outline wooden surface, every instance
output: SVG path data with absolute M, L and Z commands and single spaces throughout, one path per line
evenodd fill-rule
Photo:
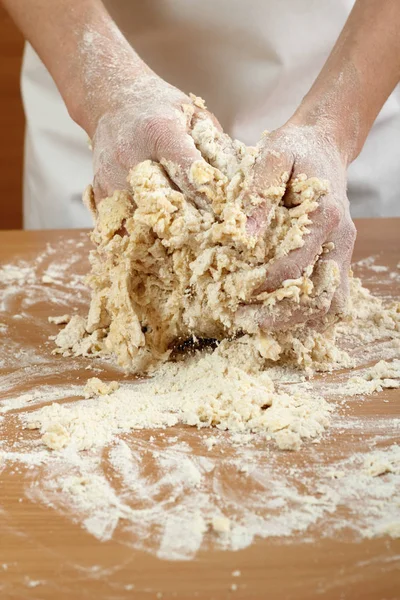
M 0 229 L 19 229 L 22 225 L 22 177 L 24 118 L 20 93 L 20 73 L 23 48 L 23 38 L 3 8 L 0 5 L 0 129 L 1 133 L 0 156 Z
M 235 552 L 215 550 L 211 547 L 202 551 L 191 561 L 162 561 L 150 554 L 134 550 L 117 538 L 104 543 L 98 542 L 86 532 L 58 513 L 24 498 L 22 478 L 18 473 L 11 474 L 7 472 L 0 474 L 0 501 L 2 525 L 0 529 L 0 599 L 33 599 L 38 600 L 155 598 L 202 599 L 308 599 L 313 598 L 379 600 L 394 600 L 400 598 L 400 542 L 386 537 L 361 540 L 346 532 L 334 537 L 325 537 L 323 527 L 317 530 L 311 542 L 308 536 L 298 535 L 288 541 L 277 538 L 258 539 L 248 548 Z M 328 432 L 318 447 L 319 460 L 327 463 L 335 456 L 343 452 L 351 453 L 368 444 L 374 424 L 384 417 L 399 415 L 399 390 L 390 390 L 366 400 L 352 403 L 351 412 L 353 416 L 362 416 L 370 424 L 365 434 L 348 428 L 333 435 Z M 364 220 L 358 223 L 359 234 L 355 255 L 355 261 L 374 254 L 379 254 L 379 263 L 395 268 L 399 260 L 400 220 Z M 5 232 L 0 235 L 0 266 L 18 258 L 31 260 L 50 242 L 55 247 L 66 240 L 83 240 L 80 232 Z M 48 360 L 64 360 L 50 357 L 50 348 L 46 343 L 49 327 L 46 321 L 47 314 L 61 314 L 61 308 L 41 302 L 30 309 L 36 318 L 35 324 L 20 326 L 14 323 L 13 337 L 41 347 Z M 302 458 L 306 463 L 311 455 L 306 447 L 303 454 L 282 452 L 278 456 L 284 467 Z M 379 431 L 382 444 L 395 442 L 398 431 Z M 196 444 L 197 430 L 181 430 L 181 435 L 192 444 Z M 75 378 L 86 378 L 91 375 L 85 368 L 88 362 L 82 359 L 80 371 L 74 373 Z M 382 289 L 377 279 L 369 283 L 375 291 L 394 292 L 394 287 Z M 81 271 L 87 269 L 86 246 L 79 250 L 82 254 Z M 241 570 L 240 579 L 232 579 L 232 570 Z M 86 298 L 75 300 L 83 308 Z M 73 242 L 63 248 L 75 250 Z M 32 581 L 40 581 L 36 587 L 29 586 Z M 231 588 L 232 582 L 239 586 L 234 592 Z M 135 586 L 134 592 L 128 589 L 132 582 Z M 0 343 L 8 343 L 8 339 L 0 338 Z M 24 299 L 22 289 L 19 300 Z

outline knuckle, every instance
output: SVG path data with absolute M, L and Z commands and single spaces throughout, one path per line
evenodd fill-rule
M 95 176 L 93 182 L 93 190 L 95 201 L 96 205 L 97 204 L 103 199 L 106 197 L 105 189 L 104 187 L 97 176 Z
M 102 147 L 96 146 L 93 153 L 93 168 L 95 172 L 96 173 L 102 169 L 102 166 L 105 161 L 105 156 L 106 152 L 104 147 Z
M 353 221 L 351 220 L 350 220 L 347 227 L 347 234 L 349 238 L 352 242 L 354 244 L 357 234 L 357 230 L 355 225 Z
M 330 227 L 334 228 L 338 227 L 342 217 L 342 212 L 340 207 L 338 203 L 331 200 L 326 202 L 323 210 L 325 217 L 328 222 Z
M 353 222 L 350 220 L 343 228 L 341 236 L 341 244 L 344 249 L 347 250 L 347 254 L 351 255 L 354 248 L 357 232 L 356 228 Z
M 153 115 L 142 122 L 142 129 L 143 135 L 149 147 L 153 148 L 156 153 L 162 148 L 168 147 L 171 143 L 173 139 L 172 131 L 176 125 L 174 119 L 159 115 Z
M 131 147 L 130 143 L 128 147 L 124 144 L 120 144 L 116 146 L 114 153 L 114 160 L 116 164 L 120 165 L 124 164 L 128 161 L 130 164 L 132 161 L 132 156 Z M 132 166 L 134 165 L 129 165 Z
M 339 289 L 336 293 L 332 301 L 332 302 L 329 313 L 330 312 L 333 314 L 339 314 L 339 315 L 345 312 L 348 302 L 348 298 L 346 294 L 343 290 Z
M 263 153 L 260 154 L 255 163 L 254 173 L 255 185 L 274 186 L 279 186 L 288 181 L 292 167 L 292 159 L 288 154 L 280 150 L 272 148 L 266 148 Z
M 300 278 L 302 274 L 302 270 L 301 266 L 292 260 L 286 260 L 284 264 L 280 267 L 277 274 L 280 280 L 283 281 Z

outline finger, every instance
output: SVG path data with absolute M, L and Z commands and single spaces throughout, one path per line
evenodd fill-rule
M 107 194 L 105 189 L 101 181 L 100 177 L 96 174 L 94 177 L 93 182 L 93 191 L 95 202 L 97 205 L 102 200 L 107 197 Z
M 182 124 L 171 120 L 163 124 L 163 129 L 159 136 L 156 152 L 156 158 L 163 166 L 173 182 L 195 205 L 204 210 L 210 210 L 214 201 L 222 198 L 221 181 L 222 175 L 216 169 L 206 162 L 190 136 Z
M 241 307 L 237 314 L 243 328 L 254 319 L 259 328 L 269 331 L 285 331 L 301 323 L 313 322 L 318 323 L 324 315 L 328 313 L 335 293 L 340 283 L 340 271 L 335 260 L 317 261 L 312 277 L 313 286 L 310 292 L 303 292 L 296 304 L 293 295 L 277 301 L 274 305 L 258 304 Z
M 287 331 L 298 325 L 308 323 L 312 321 L 319 322 L 328 312 L 332 297 L 329 293 L 324 293 L 324 297 L 320 299 L 324 301 L 320 307 L 314 306 L 300 306 L 295 308 L 294 310 L 288 306 L 285 313 L 285 308 L 283 305 L 279 315 L 272 315 L 265 312 L 260 315 L 259 326 L 262 331 L 269 332 L 281 331 L 283 332 Z
M 241 160 L 245 153 L 246 147 L 241 142 L 233 141 L 231 137 L 224 133 L 220 124 L 212 114 L 201 111 L 197 111 L 193 116 L 191 120 L 189 132 L 202 156 L 214 167 L 220 170 L 229 180 L 238 172 Z
M 247 229 L 249 234 L 254 236 L 261 235 L 265 232 L 269 225 L 273 216 L 275 208 L 283 198 L 293 165 L 293 160 L 290 154 L 280 152 L 273 149 L 267 148 L 258 155 L 247 179 L 243 197 L 243 204 L 245 212 L 248 216 L 247 225 Z
M 111 176 L 106 178 L 100 175 L 94 177 L 93 184 L 94 194 L 96 203 L 98 203 L 104 199 L 112 196 L 115 191 L 120 191 L 129 190 L 126 178 L 126 174 L 125 170 L 120 169 L 117 173 L 114 172 Z
M 196 119 L 198 118 L 210 120 L 216 129 L 222 132 L 223 130 L 221 125 L 215 115 L 207 109 L 204 99 L 195 95 L 191 93 L 189 95 L 191 101 L 190 104 L 183 104 L 182 108 L 187 120 L 187 126 L 189 130 L 193 129 L 194 124 Z
M 97 214 L 98 214 L 96 202 L 94 192 L 93 185 L 88 185 L 84 191 L 82 198 L 82 201 L 87 210 L 89 211 L 92 217 L 94 222 L 96 222 Z
M 287 298 L 277 303 L 272 314 L 267 314 L 259 326 L 264 329 L 268 328 L 273 331 L 278 329 L 285 331 L 292 327 L 301 323 L 318 322 L 327 314 L 331 306 L 332 300 L 340 282 L 340 271 L 335 261 L 331 259 L 324 261 L 318 261 L 315 267 L 312 278 L 313 287 L 311 296 L 306 296 L 300 300 L 299 304 L 294 304 L 292 299 Z
M 199 119 L 210 119 L 213 125 L 218 132 L 223 132 L 222 126 L 217 118 L 213 113 L 209 111 L 205 105 L 195 109 L 192 117 L 191 124 L 191 130 L 194 126 L 195 122 Z
M 278 305 L 275 305 L 273 311 L 268 307 L 260 305 L 254 305 L 244 306 L 239 309 L 236 316 L 236 322 L 238 326 L 249 333 L 255 333 L 258 329 L 267 332 L 287 331 L 298 325 L 312 321 L 319 322 L 327 313 L 331 304 L 334 291 L 329 290 L 322 293 L 316 302 L 305 305 L 293 305 L 293 301 L 286 299 L 280 301 Z
M 345 314 L 347 308 L 350 295 L 349 268 L 344 266 L 341 269 L 341 281 L 340 285 L 336 291 L 334 296 L 332 302 L 330 309 L 330 313 L 337 315 Z
M 329 240 L 330 233 L 337 227 L 341 217 L 339 209 L 334 201 L 327 198 L 311 215 L 312 222 L 307 226 L 308 232 L 304 238 L 304 243 L 302 247 L 291 251 L 288 255 L 277 259 L 268 269 L 265 281 L 262 285 L 255 293 L 258 294 L 265 291 L 270 292 L 280 287 L 285 280 L 292 279 L 297 279 L 302 276 L 306 268 L 310 265 L 314 264 L 316 259 L 321 252 L 322 245 Z
M 95 155 L 93 167 L 94 173 L 93 185 L 94 195 L 96 204 L 105 198 L 112 196 L 116 190 L 128 190 L 129 188 L 127 180 L 127 171 L 118 160 L 118 157 L 114 157 L 112 154 L 102 150 L 98 155 Z
M 341 314 L 346 313 L 350 297 L 350 283 L 351 263 L 356 235 L 356 229 L 349 214 L 343 226 L 334 238 L 335 249 L 329 253 L 329 257 L 336 261 L 340 267 L 341 273 L 341 282 L 334 296 L 330 310 L 331 314 Z

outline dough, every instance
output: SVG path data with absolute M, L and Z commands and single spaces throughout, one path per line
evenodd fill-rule
M 118 382 L 114 381 L 109 382 L 105 382 L 96 377 L 88 379 L 88 380 L 85 386 L 84 391 L 85 398 L 90 398 L 99 396 L 104 395 L 109 395 L 116 391 L 119 387 Z
M 257 154 L 255 148 L 248 148 L 239 142 L 228 142 L 209 120 L 201 119 L 192 126 L 191 135 L 206 161 L 194 162 L 191 171 L 191 182 L 196 193 L 208 199 L 209 205 L 199 208 L 172 185 L 162 165 L 151 161 L 140 162 L 129 174 L 130 192 L 118 191 L 95 207 L 92 190 L 87 190 L 85 200 L 95 215 L 95 227 L 91 237 L 96 247 L 90 257 L 92 269 L 87 281 L 93 290 L 88 318 L 74 316 L 56 340 L 60 352 L 77 354 L 100 353 L 114 355 L 120 365 L 133 372 L 145 372 L 168 358 L 173 347 L 191 338 L 211 338 L 220 340 L 245 335 L 263 359 L 277 360 L 282 355 L 299 357 L 304 352 L 305 338 L 319 339 L 316 332 L 307 332 L 300 326 L 291 331 L 268 335 L 259 333 L 258 316 L 263 309 L 279 319 L 300 304 L 311 314 L 322 307 L 339 283 L 339 269 L 334 261 L 317 261 L 298 279 L 284 282 L 283 287 L 271 293 L 255 293 L 265 277 L 268 264 L 303 245 L 312 213 L 329 187 L 329 183 L 301 175 L 288 183 L 289 175 L 283 172 L 280 183 L 264 192 L 271 207 L 268 234 L 263 238 L 250 236 L 246 230 L 247 215 L 264 200 L 251 193 L 251 169 Z M 290 205 L 285 204 L 285 190 L 292 191 Z M 241 310 L 247 303 L 252 305 L 252 311 Z M 330 249 L 321 247 L 320 254 Z

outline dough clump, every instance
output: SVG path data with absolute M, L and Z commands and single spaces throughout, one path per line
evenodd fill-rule
M 339 268 L 329 257 L 329 248 L 322 248 L 313 265 L 297 279 L 284 281 L 282 287 L 272 292 L 257 293 L 270 263 L 303 245 L 311 221 L 310 216 L 329 187 L 327 182 L 301 175 L 289 181 L 289 173 L 283 173 L 281 180 L 258 196 L 252 192 L 252 168 L 258 152 L 238 142 L 226 141 L 210 120 L 202 119 L 193 124 L 191 134 L 205 161 L 195 162 L 190 170 L 194 198 L 207 198 L 206 205 L 188 198 L 172 184 L 162 164 L 147 160 L 137 165 L 129 174 L 130 191 L 118 191 L 95 207 L 91 188 L 86 191 L 85 198 L 95 216 L 95 227 L 91 237 L 96 247 L 90 257 L 92 269 L 87 281 L 93 291 L 88 318 L 75 315 L 56 339 L 58 353 L 79 355 L 96 354 L 112 355 L 128 372 L 145 373 L 168 359 L 173 348 L 190 339 L 209 338 L 220 340 L 246 336 L 258 356 L 267 361 L 286 357 L 306 366 L 316 359 L 312 355 L 318 345 L 326 345 L 320 334 L 300 326 L 285 332 L 285 318 L 299 305 L 311 315 L 322 311 L 339 283 Z M 248 216 L 265 203 L 269 207 L 267 232 L 265 236 L 250 235 L 247 229 Z M 266 315 L 282 324 L 282 331 L 272 334 L 260 333 L 260 323 Z M 329 339 L 330 322 L 326 321 L 324 338 Z
M 116 391 L 119 387 L 118 382 L 114 381 L 109 382 L 105 382 L 100 379 L 95 377 L 88 379 L 88 380 L 85 386 L 84 391 L 85 398 L 90 398 L 103 395 L 109 395 Z

